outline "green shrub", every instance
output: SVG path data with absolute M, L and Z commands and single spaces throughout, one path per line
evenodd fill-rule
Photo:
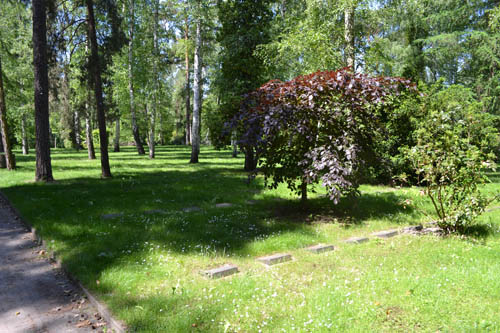
M 407 150 L 407 155 L 419 177 L 419 183 L 425 186 L 425 193 L 431 200 L 438 217 L 437 224 L 447 232 L 462 232 L 476 220 L 477 216 L 483 212 L 489 201 L 479 190 L 479 185 L 488 181 L 483 171 L 494 166 L 493 161 L 495 157 L 492 152 L 498 142 L 498 134 L 493 125 L 492 116 L 484 112 L 481 104 L 475 100 L 470 90 L 460 86 L 452 86 L 444 90 L 431 92 L 425 99 L 421 110 L 424 114 L 415 133 L 416 145 Z

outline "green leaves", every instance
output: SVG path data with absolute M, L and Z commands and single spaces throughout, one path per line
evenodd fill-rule
M 491 151 L 498 146 L 497 132 L 493 126 L 491 115 L 483 113 L 481 104 L 474 101 L 470 90 L 460 86 L 452 86 L 447 89 L 430 93 L 422 107 L 425 113 L 416 132 L 417 145 L 406 151 L 422 184 L 426 187 L 425 193 L 431 199 L 438 217 L 438 225 L 448 232 L 461 232 L 479 216 L 489 202 L 479 190 L 479 185 L 486 182 L 487 178 L 482 169 L 491 167 L 494 156 Z

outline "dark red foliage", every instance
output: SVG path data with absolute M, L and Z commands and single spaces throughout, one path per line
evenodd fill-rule
M 287 82 L 276 80 L 270 81 L 244 97 L 239 114 L 233 119 L 232 126 L 239 129 L 241 147 L 255 149 L 259 158 L 259 165 L 267 180 L 272 180 L 270 187 L 275 187 L 281 182 L 287 182 L 290 189 L 300 192 L 299 181 L 311 184 L 321 180 L 323 185 L 327 187 L 332 201 L 337 202 L 341 195 L 355 190 L 357 185 L 355 180 L 356 172 L 360 166 L 365 152 L 369 150 L 376 132 L 381 130 L 385 112 L 389 112 L 396 101 L 395 97 L 406 91 L 416 91 L 416 86 L 407 79 L 388 77 L 370 77 L 366 75 L 351 72 L 348 67 L 337 71 L 326 71 L 298 77 Z

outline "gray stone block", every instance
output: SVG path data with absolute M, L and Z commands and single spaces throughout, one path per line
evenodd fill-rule
M 121 213 L 105 214 L 100 217 L 103 219 L 112 219 L 120 217 L 123 217 L 124 215 L 124 214 L 122 211 Z
M 312 246 L 306 248 L 306 250 L 315 253 L 321 253 L 334 250 L 334 246 L 332 245 L 325 245 L 320 244 Z
M 380 238 L 390 238 L 395 236 L 398 235 L 399 231 L 394 229 L 395 230 L 387 230 L 373 233 L 372 236 Z
M 269 256 L 257 258 L 257 262 L 258 261 L 268 266 L 270 266 L 284 262 L 289 261 L 293 258 L 290 254 L 275 254 Z
M 215 205 L 217 209 L 218 208 L 228 208 L 233 206 L 233 204 L 229 203 L 219 203 Z
M 191 207 L 183 208 L 182 211 L 186 213 L 194 212 L 198 212 L 201 211 L 201 208 L 196 206 Z
M 220 267 L 209 270 L 202 271 L 201 274 L 207 277 L 212 279 L 216 279 L 220 278 L 234 274 L 238 272 L 238 270 L 237 266 L 231 265 L 225 265 Z
M 344 241 L 346 243 L 350 243 L 357 244 L 367 242 L 369 239 L 366 237 L 352 237 Z
M 153 209 L 155 210 L 150 210 L 144 211 L 144 214 L 152 215 L 153 214 L 163 214 L 167 213 L 163 210 L 159 209 Z

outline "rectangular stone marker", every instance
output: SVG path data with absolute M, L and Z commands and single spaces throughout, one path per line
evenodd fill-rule
M 194 207 L 189 207 L 182 209 L 182 211 L 187 213 L 192 212 L 196 212 L 201 211 L 201 208 L 196 206 L 192 206 Z
M 228 208 L 233 206 L 233 204 L 229 203 L 219 203 L 215 205 L 217 209 L 218 208 Z
M 332 245 L 325 245 L 320 244 L 312 246 L 306 248 L 306 250 L 315 253 L 320 253 L 334 250 L 334 246 Z
M 112 219 L 124 216 L 124 213 L 116 213 L 114 214 L 105 214 L 100 217 L 103 219 Z
M 237 266 L 231 265 L 225 265 L 220 267 L 209 270 L 204 271 L 200 272 L 205 276 L 209 278 L 216 279 L 220 278 L 234 274 L 238 272 L 238 270 Z
M 398 235 L 399 231 L 397 230 L 385 230 L 387 231 L 382 231 L 374 233 L 371 235 L 373 236 L 381 238 L 388 238 L 393 237 L 397 235 Z
M 156 210 L 150 210 L 144 211 L 144 214 L 152 215 L 153 214 L 163 214 L 167 213 L 163 210 L 159 209 L 154 209 Z
M 289 261 L 293 258 L 290 254 L 276 254 L 274 255 L 258 258 L 257 259 L 258 261 L 268 266 L 274 265 L 277 264 L 284 262 Z
M 352 243 L 357 244 L 367 242 L 369 239 L 366 237 L 352 237 L 344 241 L 346 243 Z

